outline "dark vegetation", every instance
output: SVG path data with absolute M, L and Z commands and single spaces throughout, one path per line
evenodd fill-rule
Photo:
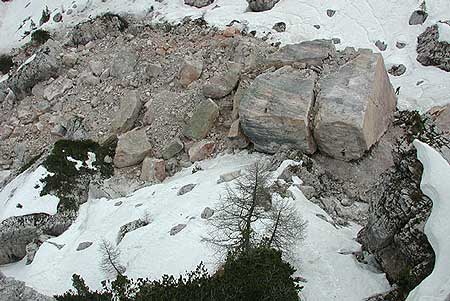
M 38 46 L 43 44 L 48 41 L 51 37 L 49 32 L 45 30 L 39 29 L 31 33 L 31 40 L 34 45 Z
M 85 198 L 81 197 L 87 193 L 90 180 L 97 175 L 104 178 L 109 178 L 113 173 L 113 164 L 104 162 L 105 156 L 109 156 L 113 159 L 116 144 L 115 140 L 104 145 L 100 145 L 92 140 L 72 141 L 74 140 L 60 140 L 55 143 L 50 155 L 43 161 L 43 165 L 49 172 L 55 174 L 52 176 L 48 176 L 42 180 L 44 186 L 41 195 L 49 194 L 53 194 L 59 197 L 60 201 L 58 207 L 59 212 L 70 210 L 71 211 L 76 211 Z M 88 160 L 88 152 L 95 153 L 96 159 L 93 165 L 96 169 L 91 169 L 87 167 L 85 162 L 79 171 L 75 167 L 75 163 L 68 160 L 68 157 L 84 162 Z
M 260 247 L 247 249 L 244 253 L 229 254 L 223 268 L 213 276 L 209 274 L 202 263 L 193 271 L 184 276 L 165 275 L 159 280 L 140 279 L 133 280 L 119 274 L 113 282 L 103 282 L 103 289 L 99 291 L 91 291 L 80 276 L 74 274 L 72 279 L 75 290 L 67 292 L 63 295 L 55 296 L 56 300 L 63 301 L 92 300 L 112 300 L 113 296 L 122 301 L 142 300 L 155 301 L 170 301 L 235 300 L 298 300 L 298 293 L 301 289 L 298 278 L 292 276 L 295 270 L 290 264 L 282 260 L 280 251 L 268 248 Z
M 0 55 L 0 72 L 4 74 L 6 74 L 10 71 L 14 64 L 12 58 L 12 56 L 8 55 Z

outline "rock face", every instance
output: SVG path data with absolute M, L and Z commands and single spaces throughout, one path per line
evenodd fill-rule
M 30 287 L 26 286 L 24 282 L 16 280 L 10 277 L 6 277 L 3 273 L 0 272 L 0 300 L 23 301 L 31 300 L 36 301 L 52 301 L 56 300 L 52 297 L 46 296 L 39 293 Z
M 303 63 L 311 65 L 321 65 L 325 59 L 335 56 L 336 50 L 334 45 L 331 40 L 314 40 L 312 41 L 307 41 L 296 44 L 292 44 L 284 46 L 277 52 L 270 56 L 267 60 L 269 65 L 274 65 L 281 66 L 288 65 L 296 63 Z
M 177 139 L 175 139 L 168 145 L 163 149 L 162 154 L 163 158 L 166 160 L 172 158 L 178 154 L 182 151 L 184 146 L 182 142 L 178 137 Z
M 171 236 L 174 236 L 175 235 L 184 229 L 187 225 L 185 224 L 179 224 L 171 228 L 170 233 Z
M 165 161 L 161 159 L 150 158 L 148 157 L 146 158 L 145 158 L 142 165 L 141 176 L 141 180 L 148 182 L 161 182 L 166 178 L 165 165 Z
M 121 226 L 119 230 L 118 236 L 116 242 L 117 246 L 120 243 L 127 233 L 131 232 L 135 230 L 145 226 L 149 224 L 149 221 L 147 220 L 142 219 L 138 219 Z
M 314 153 L 316 149 L 311 130 L 311 116 L 314 103 L 314 92 L 316 77 L 315 73 L 296 70 L 290 67 L 283 67 L 275 72 L 259 75 L 247 90 L 241 100 L 239 116 L 243 132 L 255 145 L 255 149 L 269 153 L 275 153 L 283 145 L 289 145 L 295 148 L 300 149 L 308 153 Z
M 120 103 L 120 107 L 118 112 L 112 123 L 112 128 L 115 133 L 122 133 L 128 131 L 132 129 L 141 109 L 142 105 L 138 91 L 130 91 L 126 92 L 122 98 Z
M 110 70 L 110 75 L 117 78 L 123 78 L 133 72 L 138 60 L 138 56 L 135 50 L 131 48 L 127 47 L 117 51 L 117 55 L 113 59 L 112 64 Z
M 241 65 L 236 63 L 230 63 L 228 71 L 226 73 L 218 75 L 209 80 L 207 84 L 203 88 L 203 93 L 206 98 L 219 99 L 224 97 L 231 93 L 231 92 L 236 86 L 239 80 L 241 71 Z
M 342 67 L 337 73 L 332 73 L 319 81 L 321 89 L 316 102 L 318 107 L 315 118 L 314 137 L 320 151 L 333 157 L 348 161 L 360 158 L 383 135 L 391 121 L 396 105 L 396 98 L 385 69 L 382 55 L 374 54 L 368 50 L 360 50 L 357 58 Z
M 257 12 L 266 11 L 271 9 L 281 0 L 247 0 L 249 7 L 252 11 Z
M 184 0 L 184 2 L 185 4 L 199 8 L 201 8 L 209 5 L 213 3 L 214 0 Z
M 193 139 L 201 139 L 206 137 L 209 131 L 214 124 L 219 115 L 219 107 L 215 102 L 210 99 L 207 99 L 198 104 L 188 125 L 184 128 L 183 134 L 187 137 Z
M 118 137 L 118 142 L 114 159 L 114 165 L 119 168 L 131 166 L 138 164 L 152 151 L 152 147 L 147 138 L 145 128 L 130 131 Z
M 439 29 L 438 25 L 434 25 L 427 28 L 423 33 L 418 36 L 417 43 L 417 61 L 426 66 L 435 66 L 445 71 L 450 72 L 450 43 L 443 41 L 439 41 Z

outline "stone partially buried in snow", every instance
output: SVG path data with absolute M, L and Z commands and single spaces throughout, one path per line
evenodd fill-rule
M 152 151 L 152 147 L 147 138 L 146 129 L 142 128 L 143 129 L 136 129 L 125 133 L 119 136 L 114 159 L 114 165 L 118 168 L 120 168 L 137 165 Z
M 180 196 L 185 194 L 193 190 L 197 185 L 198 184 L 188 184 L 183 186 L 182 186 L 177 193 L 178 196 Z
M 110 75 L 119 79 L 124 78 L 128 75 L 133 72 L 135 67 L 137 63 L 138 57 L 137 53 L 133 48 L 126 47 L 117 50 L 117 53 L 113 60 L 110 70 Z
M 193 139 L 201 139 L 206 137 L 210 129 L 211 129 L 219 115 L 219 107 L 215 102 L 210 99 L 207 99 L 198 104 L 189 122 L 184 129 L 183 134 L 187 137 Z
M 165 165 L 165 161 L 163 159 L 159 159 L 147 157 L 148 158 L 145 158 L 142 164 L 141 176 L 141 180 L 148 182 L 162 182 L 166 177 Z
M 132 129 L 141 109 L 142 105 L 138 91 L 134 90 L 132 91 L 128 91 L 122 96 L 119 109 L 112 123 L 112 128 L 115 133 L 120 133 L 125 132 Z
M 203 87 L 203 94 L 206 98 L 219 99 L 224 97 L 230 94 L 235 88 L 239 80 L 241 72 L 241 65 L 237 63 L 229 63 L 227 72 L 223 73 L 224 74 L 217 75 L 210 79 Z
M 214 210 L 209 207 L 208 207 L 204 208 L 204 209 L 201 214 L 201 218 L 203 219 L 207 219 L 211 218 L 214 214 Z
M 213 0 L 184 0 L 184 3 L 187 5 L 193 6 L 199 8 L 201 8 L 209 5 L 213 3 L 215 1 Z
M 187 225 L 185 224 L 179 224 L 171 228 L 170 233 L 171 236 L 174 236 L 175 235 L 184 229 Z
M 189 150 L 189 158 L 191 162 L 194 162 L 203 160 L 210 156 L 214 151 L 215 147 L 215 143 L 212 141 L 203 140 L 193 144 Z
M 62 95 L 68 90 L 72 88 L 73 84 L 72 80 L 65 78 L 59 78 L 55 80 L 44 89 L 43 95 L 46 100 L 52 101 L 53 99 L 58 97 Z
M 247 0 L 250 10 L 254 12 L 260 12 L 269 10 L 273 8 L 280 0 Z
M 93 243 L 94 242 L 92 242 L 86 241 L 88 242 L 83 242 L 79 243 L 78 247 L 77 247 L 76 251 L 81 251 L 86 249 L 90 247 Z
M 335 46 L 331 40 L 315 40 L 311 41 L 307 41 L 296 44 L 291 44 L 283 47 L 272 55 L 271 54 L 267 60 L 269 65 L 281 66 L 288 65 L 295 63 L 305 63 L 311 65 L 321 65 L 325 59 L 335 56 L 336 52 Z
M 311 130 L 310 117 L 314 103 L 314 88 L 316 77 L 315 73 L 297 70 L 287 66 L 273 72 L 265 73 L 258 76 L 247 90 L 241 100 L 240 111 L 240 121 L 243 132 L 254 144 L 257 150 L 269 153 L 275 153 L 284 144 L 308 153 L 314 153 L 316 149 Z
M 421 10 L 415 10 L 411 15 L 409 21 L 409 25 L 420 25 L 424 23 L 428 16 L 428 15 L 425 11 Z
M 315 119 L 314 137 L 320 151 L 335 158 L 347 161 L 359 158 L 377 142 L 387 129 L 391 121 L 396 105 L 396 97 L 385 68 L 382 56 L 369 50 L 359 50 L 359 56 L 335 72 L 328 75 L 320 80 L 321 90 L 317 99 L 318 109 Z

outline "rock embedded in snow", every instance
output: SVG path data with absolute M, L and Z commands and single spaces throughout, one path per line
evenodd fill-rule
M 406 43 L 402 42 L 396 42 L 396 47 L 399 49 L 404 49 L 402 48 L 406 47 Z
M 336 11 L 331 9 L 327 9 L 327 11 L 326 12 L 328 17 L 333 17 L 335 15 Z
M 76 251 L 81 251 L 86 249 L 90 247 L 93 243 L 94 242 L 87 241 L 85 242 L 83 242 L 79 243 L 78 248 L 77 246 Z
M 125 133 L 119 136 L 114 159 L 114 164 L 117 168 L 121 168 L 136 165 L 143 161 L 146 156 L 151 153 L 152 149 L 152 145 L 148 141 L 145 128 L 140 129 L 136 129 Z
M 286 30 L 286 23 L 282 22 L 277 22 L 277 24 L 276 22 L 272 28 L 273 29 L 278 32 L 285 32 Z
M 270 10 L 281 0 L 247 0 L 250 9 L 254 12 L 260 12 Z
M 228 65 L 228 69 L 225 73 L 217 75 L 211 78 L 203 87 L 203 95 L 207 98 L 220 99 L 230 94 L 235 88 L 240 78 L 241 70 L 242 66 L 238 63 L 230 62 Z
M 302 71 L 286 66 L 274 72 L 263 73 L 257 77 L 242 97 L 239 114 L 241 126 L 244 133 L 254 144 L 256 149 L 268 153 L 276 153 L 282 145 L 287 145 L 304 151 L 308 153 L 314 153 L 316 148 L 311 129 L 311 116 L 314 103 L 314 96 L 315 82 L 317 77 L 314 72 Z
M 204 208 L 204 209 L 201 214 L 201 218 L 203 219 L 207 219 L 211 218 L 214 214 L 214 210 L 209 207 L 208 207 Z
M 215 122 L 219 115 L 219 107 L 214 101 L 210 99 L 206 99 L 197 105 L 193 114 L 189 122 L 186 126 L 183 131 L 184 136 L 193 139 L 202 139 L 206 137 L 209 131 L 213 126 Z
M 409 21 L 409 25 L 420 25 L 424 23 L 428 16 L 428 15 L 425 11 L 421 10 L 415 10 L 411 15 Z
M 133 72 L 138 60 L 138 56 L 137 52 L 133 49 L 129 47 L 124 47 L 117 50 L 115 56 L 112 61 L 112 64 L 110 68 L 110 75 L 116 78 L 122 79 Z
M 358 159 L 377 142 L 387 129 L 393 116 L 396 106 L 396 97 L 385 68 L 383 59 L 380 54 L 374 54 L 369 50 L 360 50 L 359 55 L 354 60 L 341 67 L 337 72 L 331 73 L 320 80 L 320 92 L 316 102 L 318 107 L 314 123 L 314 138 L 320 151 L 335 158 L 347 161 Z
M 402 64 L 398 64 L 400 65 L 393 65 L 388 71 L 388 73 L 394 76 L 399 76 L 403 75 L 406 71 L 406 66 Z
M 193 190 L 197 185 L 198 184 L 188 184 L 186 185 L 185 185 L 178 190 L 177 195 L 180 196 L 185 194 Z
M 53 21 L 57 23 L 61 22 L 63 18 L 62 14 L 59 12 L 57 13 L 53 16 Z
M 131 232 L 135 230 L 143 227 L 148 225 L 149 223 L 149 221 L 148 220 L 139 219 L 132 221 L 125 224 L 120 227 L 119 232 L 116 241 L 117 246 L 120 243 L 127 233 Z
M 270 65 L 280 66 L 289 65 L 296 63 L 303 63 L 311 65 L 322 65 L 324 60 L 328 58 L 336 56 L 336 50 L 334 45 L 331 40 L 314 40 L 312 41 L 307 41 L 295 44 L 291 44 L 284 46 L 278 51 L 268 57 L 267 62 Z
M 194 162 L 203 160 L 210 156 L 214 151 L 215 149 L 215 143 L 212 141 L 205 140 L 201 140 L 201 141 L 194 143 L 190 148 L 188 152 L 189 154 L 189 158 L 191 162 Z
M 200 78 L 201 75 L 203 70 L 203 63 L 201 60 L 192 58 L 185 58 L 182 66 L 179 73 L 179 81 L 182 86 L 185 87 L 189 86 L 191 83 Z
M 385 51 L 387 48 L 387 44 L 383 41 L 378 40 L 375 42 L 375 46 L 381 51 Z
M 443 41 L 439 41 L 439 29 L 438 25 L 434 25 L 427 28 L 423 33 L 418 36 L 417 41 L 417 61 L 425 66 L 435 66 L 445 71 L 450 72 L 450 43 Z
M 179 224 L 171 228 L 170 233 L 171 236 L 174 236 L 175 235 L 184 229 L 187 225 L 185 224 Z
M 140 175 L 141 180 L 148 182 L 163 182 L 166 177 L 166 165 L 164 160 L 163 159 L 159 159 L 147 157 L 148 158 L 145 158 L 142 164 L 141 177 Z
M 234 180 L 240 177 L 241 175 L 241 170 L 236 170 L 238 171 L 235 171 L 220 175 L 219 179 L 217 180 L 217 184 L 223 183 L 225 182 L 229 182 Z
M 142 106 L 139 93 L 136 89 L 131 91 L 126 91 L 122 97 L 120 103 L 120 107 L 112 123 L 112 128 L 115 133 L 122 133 L 131 130 L 134 126 Z
M 184 0 L 184 3 L 187 5 L 193 6 L 199 8 L 205 7 L 213 3 L 215 1 L 213 0 Z

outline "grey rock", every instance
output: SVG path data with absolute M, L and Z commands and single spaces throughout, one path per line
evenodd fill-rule
M 273 72 L 265 73 L 258 76 L 247 90 L 241 100 L 240 111 L 240 121 L 243 132 L 254 144 L 257 150 L 269 153 L 275 153 L 283 144 L 311 153 L 315 152 L 316 146 L 312 136 L 310 119 L 314 103 L 314 93 L 316 77 L 315 73 L 296 70 L 287 66 Z
M 221 183 L 228 182 L 232 181 L 240 177 L 241 175 L 241 170 L 236 170 L 238 171 L 235 171 L 227 173 L 220 175 L 220 176 L 217 182 L 219 184 Z
M 205 140 L 201 140 L 201 141 L 194 143 L 190 148 L 188 152 L 189 154 L 189 158 L 191 162 L 194 162 L 203 160 L 210 156 L 214 151 L 215 149 L 215 143 L 212 141 Z
M 91 71 L 95 76 L 100 76 L 104 70 L 105 69 L 104 64 L 100 61 L 94 60 L 90 60 L 88 64 Z
M 320 25 L 316 24 L 317 25 L 313 25 L 316 29 L 320 29 L 322 27 Z
M 186 185 L 185 185 L 178 190 L 177 195 L 180 196 L 185 194 L 193 190 L 197 185 L 198 184 L 188 184 Z
M 396 45 L 396 47 L 399 49 L 404 49 L 402 48 L 406 47 L 406 43 L 402 42 L 398 42 L 397 40 Z
M 421 10 L 415 10 L 411 15 L 409 21 L 409 25 L 420 25 L 424 23 L 428 16 L 428 15 L 425 11 Z
M 406 66 L 402 64 L 398 64 L 400 65 L 393 65 L 388 71 L 388 73 L 394 76 L 399 76 L 403 75 L 406 71 Z
M 208 207 L 204 208 L 204 209 L 201 214 L 201 218 L 203 219 L 207 219 L 211 218 L 214 214 L 214 210 Z
M 245 82 L 244 81 L 240 81 L 239 85 L 235 94 L 234 93 L 233 101 L 232 120 L 235 120 L 239 118 L 239 110 L 241 99 L 244 94 L 245 90 L 248 88 L 248 84 Z
M 193 6 L 199 8 L 205 7 L 213 3 L 214 0 L 184 0 L 184 3 L 187 5 Z
M 149 221 L 147 220 L 142 219 L 138 219 L 133 221 L 132 221 L 121 226 L 116 240 L 116 244 L 118 245 L 122 240 L 125 236 L 126 234 L 140 228 L 147 226 L 149 223 Z
M 335 158 L 348 161 L 360 158 L 373 145 L 379 140 L 390 124 L 396 105 L 396 97 L 384 66 L 383 57 L 379 54 L 374 54 L 369 50 L 360 50 L 359 55 L 354 60 L 340 68 L 338 72 L 332 73 L 320 80 L 321 90 L 316 102 L 318 107 L 315 118 L 314 137 L 320 151 Z
M 140 99 L 140 96 L 137 90 L 132 90 L 124 93 L 123 97 L 121 99 L 120 103 L 120 107 L 112 123 L 112 128 L 115 133 L 122 133 L 130 130 L 133 128 L 142 107 L 142 103 Z
M 336 50 L 334 45 L 331 40 L 314 40 L 312 41 L 307 41 L 296 44 L 292 44 L 284 46 L 278 51 L 272 55 L 267 59 L 268 64 L 271 65 L 281 66 L 294 64 L 295 63 L 304 63 L 312 65 L 321 65 L 325 59 L 336 56 Z
M 6 103 L 11 105 L 15 103 L 16 101 L 16 97 L 14 92 L 12 91 L 14 90 L 8 89 L 8 92 L 4 100 L 5 103 L 6 101 Z
M 260 12 L 269 10 L 273 8 L 280 0 L 247 0 L 250 10 L 254 12 Z
M 185 58 L 179 73 L 179 81 L 182 86 L 185 87 L 189 86 L 191 83 L 200 78 L 201 75 L 203 70 L 203 63 L 201 60 L 190 58 Z
M 118 137 L 118 142 L 114 159 L 114 164 L 117 168 L 121 168 L 136 165 L 143 161 L 146 156 L 151 153 L 152 149 L 152 145 L 148 141 L 145 128 L 137 129 L 127 132 L 123 134 Z
M 166 168 L 165 161 L 161 159 L 159 159 L 147 157 L 148 158 L 145 158 L 142 165 L 141 176 L 141 180 L 148 182 L 156 182 L 158 183 L 163 181 L 166 177 Z
M 87 242 L 83 242 L 79 243 L 78 248 L 77 246 L 76 251 L 81 251 L 86 249 L 90 247 L 93 243 L 94 242 L 85 241 Z
M 76 65 L 78 60 L 78 55 L 77 57 L 76 53 L 65 53 L 62 58 L 62 61 L 65 66 L 70 68 Z
M 375 46 L 381 51 L 385 51 L 387 48 L 387 44 L 383 41 L 378 40 L 375 42 Z
M 171 228 L 170 233 L 171 236 L 174 236 L 175 235 L 184 229 L 187 225 L 185 224 L 179 224 Z
M 57 22 L 61 22 L 63 18 L 62 14 L 60 12 L 56 13 L 53 17 L 53 21 L 59 23 Z
M 25 282 L 19 281 L 11 277 L 6 277 L 4 274 L 0 272 L 0 300 L 17 301 L 56 301 L 53 297 L 46 296 L 39 293 L 32 288 L 25 285 Z
M 73 83 L 72 80 L 65 78 L 59 78 L 55 80 L 44 89 L 43 97 L 47 100 L 50 101 L 65 94 L 65 93 L 73 87 Z
M 138 57 L 137 53 L 133 48 L 126 47 L 117 50 L 117 54 L 113 59 L 112 64 L 110 68 L 110 75 L 117 78 L 122 79 L 133 72 L 135 67 L 137 63 Z
M 163 158 L 167 160 L 175 156 L 181 152 L 183 150 L 184 146 L 180 139 L 178 138 L 176 138 L 168 145 L 162 150 L 162 154 Z
M 426 66 L 435 66 L 447 72 L 450 72 L 450 43 L 443 41 L 439 41 L 439 29 L 438 25 L 434 25 L 427 28 L 423 33 L 418 36 L 417 43 L 417 61 Z
M 282 22 L 277 22 L 277 24 L 276 22 L 272 28 L 273 29 L 278 32 L 285 32 L 286 30 L 286 23 Z
M 327 9 L 327 11 L 326 12 L 328 17 L 333 17 L 335 15 L 336 11 L 331 9 Z
M 219 115 L 219 108 L 217 104 L 211 99 L 207 99 L 198 104 L 189 122 L 186 126 L 183 131 L 183 135 L 189 138 L 194 139 L 201 139 L 206 137 L 209 131 L 213 126 L 215 122 Z
M 122 205 L 124 203 L 121 201 L 119 201 L 115 203 L 115 204 L 113 205 L 117 207 Z
M 219 99 L 224 97 L 230 94 L 235 88 L 239 80 L 241 72 L 241 65 L 237 63 L 229 63 L 228 71 L 226 73 L 215 76 L 209 80 L 203 87 L 203 94 L 206 98 Z

